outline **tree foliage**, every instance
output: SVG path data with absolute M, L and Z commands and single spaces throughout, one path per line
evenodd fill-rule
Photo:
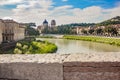
M 27 26 L 26 31 L 27 35 L 32 36 L 33 36 L 36 35 L 34 36 L 39 35 L 39 31 L 38 31 L 33 28 L 29 26 Z

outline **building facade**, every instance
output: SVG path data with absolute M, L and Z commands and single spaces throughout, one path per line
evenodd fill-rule
M 43 26 L 44 28 L 48 28 L 48 21 L 45 19 L 43 22 Z
M 39 32 L 41 34 L 43 30 L 48 29 L 48 30 L 55 29 L 56 29 L 56 21 L 55 20 L 51 20 L 51 24 L 50 25 L 46 19 L 45 19 L 42 24 L 42 25 L 37 26 L 37 29 Z
M 4 21 L 0 19 L 0 43 L 1 43 L 3 39 L 2 36 L 3 30 L 3 26 L 5 26 L 3 22 Z
M 56 25 L 56 21 L 55 20 L 51 20 L 51 27 L 53 27 L 53 29 Z
M 24 37 L 25 30 L 25 26 L 18 23 L 12 20 L 0 20 L 0 45 L 2 42 L 6 42 L 17 41 L 23 39 L 24 39 L 25 35 Z

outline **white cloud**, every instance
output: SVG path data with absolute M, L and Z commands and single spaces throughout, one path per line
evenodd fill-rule
M 4 17 L 3 20 L 9 19 L 10 20 L 14 20 L 10 17 Z
M 16 20 L 20 22 L 35 22 L 40 25 L 41 23 L 42 25 L 43 20 L 46 19 L 50 22 L 50 20 L 54 19 L 56 20 L 58 25 L 61 24 L 75 23 L 88 22 L 99 22 L 116 16 L 120 16 L 120 6 L 118 6 L 114 8 L 108 9 L 104 9 L 98 6 L 90 6 L 83 9 L 77 8 L 72 7 L 74 6 L 68 5 L 67 5 L 55 7 L 52 5 L 54 4 L 52 0 L 29 0 L 24 3 L 20 3 L 20 1 L 16 8 L 12 10 L 13 13 L 14 14 L 9 16 Z M 7 14 L 6 16 L 8 16 Z
M 0 5 L 5 5 L 10 4 L 14 4 L 23 2 L 25 0 L 0 0 Z
M 69 0 L 62 0 L 63 2 L 67 2 Z
M 2 18 L 7 16 L 11 17 L 9 16 L 12 16 L 13 12 L 10 11 L 12 10 L 0 9 L 0 18 Z

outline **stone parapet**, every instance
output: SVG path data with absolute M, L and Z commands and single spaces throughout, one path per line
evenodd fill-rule
M 72 54 L 34 54 L 26 55 L 28 54 L 23 55 L 19 54 L 12 55 L 10 54 L 4 55 L 0 55 L 0 80 L 120 80 L 120 54 L 119 52 L 117 53 L 90 53 Z

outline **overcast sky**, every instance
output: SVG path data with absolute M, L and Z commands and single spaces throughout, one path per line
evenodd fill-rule
M 47 19 L 50 24 L 51 19 L 55 19 L 57 23 L 57 25 L 63 24 L 74 23 L 79 23 L 83 22 L 92 23 L 100 22 L 105 20 L 116 16 L 120 16 L 120 0 L 0 0 L 0 18 L 5 19 L 11 18 L 19 22 L 35 22 L 38 24 L 36 25 L 41 25 L 45 18 L 46 19 Z

